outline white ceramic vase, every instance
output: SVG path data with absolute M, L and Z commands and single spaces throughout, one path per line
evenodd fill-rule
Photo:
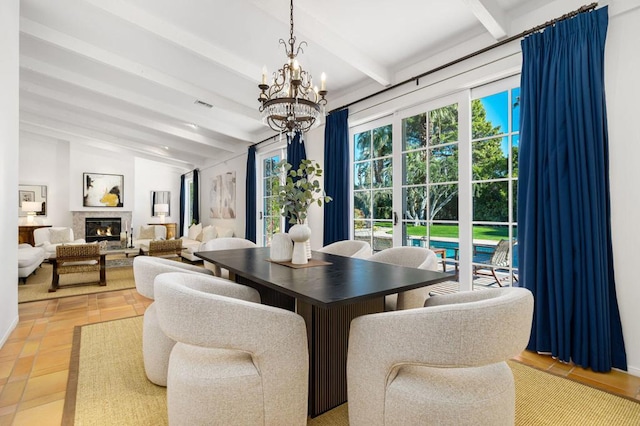
M 292 258 L 291 262 L 294 264 L 306 264 L 308 261 L 306 249 L 305 244 L 309 239 L 311 235 L 311 231 L 308 225 L 302 224 L 296 224 L 291 227 L 289 231 L 289 235 L 291 239 L 294 243 L 293 248 Z
M 272 237 L 270 249 L 270 260 L 278 262 L 284 262 L 292 260 L 293 244 L 291 238 L 288 234 L 284 233 L 275 233 Z

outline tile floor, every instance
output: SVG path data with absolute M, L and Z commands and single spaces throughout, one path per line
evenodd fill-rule
M 20 322 L 0 351 L 0 426 L 19 425 L 57 426 L 61 423 L 74 326 L 128 317 L 142 314 L 151 301 L 139 295 L 134 289 L 70 297 L 19 304 Z M 605 390 L 640 400 L 640 378 L 616 371 L 603 374 L 557 362 L 550 357 L 523 351 L 516 359 L 533 366 L 553 372 Z

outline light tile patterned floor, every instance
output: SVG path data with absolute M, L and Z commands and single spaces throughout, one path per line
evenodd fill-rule
M 64 401 L 74 326 L 140 315 L 151 302 L 133 290 L 126 290 L 19 304 L 20 322 L 0 352 L 0 426 L 19 425 L 39 426 L 60 425 Z M 550 357 L 524 351 L 517 359 L 525 363 L 613 392 L 640 400 L 640 378 L 616 371 L 603 374 L 558 362 Z

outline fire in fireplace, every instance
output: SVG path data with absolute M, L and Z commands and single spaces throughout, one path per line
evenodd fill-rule
M 85 218 L 85 239 L 87 242 L 102 241 L 106 240 L 109 241 L 120 241 L 121 223 L 121 218 Z

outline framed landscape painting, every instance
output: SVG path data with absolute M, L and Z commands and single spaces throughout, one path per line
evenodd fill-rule
M 83 207 L 123 207 L 123 190 L 124 176 L 111 174 L 87 173 L 83 173 Z

